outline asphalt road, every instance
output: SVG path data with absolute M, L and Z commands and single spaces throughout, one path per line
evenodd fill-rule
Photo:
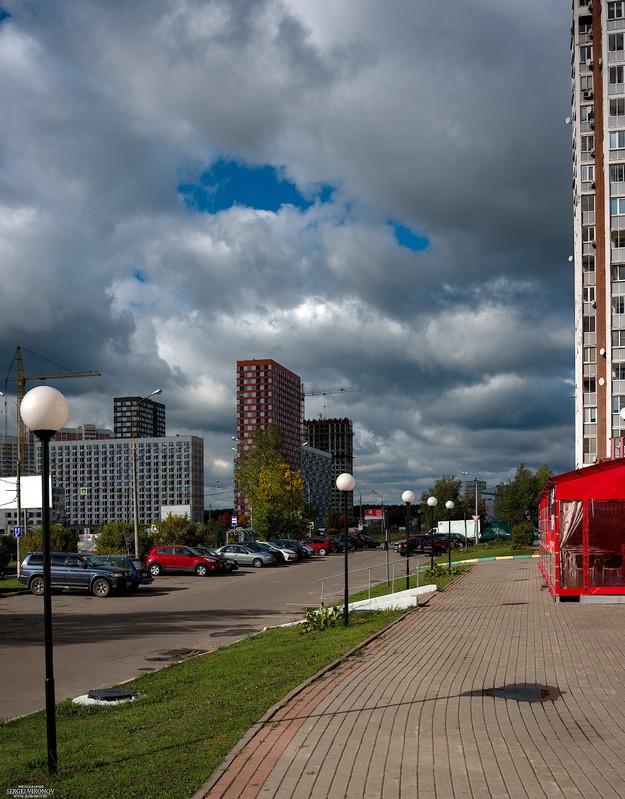
M 55 691 L 57 701 L 82 695 L 93 689 L 115 685 L 163 666 L 173 650 L 212 650 L 270 626 L 280 625 L 303 618 L 307 609 L 319 607 L 321 592 L 319 580 L 336 576 L 325 584 L 328 603 L 342 598 L 344 565 L 343 555 L 336 554 L 292 564 L 258 569 L 243 567 L 233 574 L 204 577 L 165 574 L 134 593 L 98 598 L 85 594 L 64 592 L 52 596 Z M 45 705 L 44 688 L 43 603 L 41 598 L 26 594 L 0 599 L 0 672 L 3 676 L 3 689 L 0 698 L 0 718 L 11 718 L 40 709 Z M 350 591 L 366 585 L 370 566 L 373 581 L 383 581 L 386 575 L 386 554 L 380 549 L 349 553 Z M 402 558 L 395 566 L 399 591 L 406 561 Z M 389 552 L 391 562 L 399 557 Z M 186 656 L 178 652 L 177 660 Z

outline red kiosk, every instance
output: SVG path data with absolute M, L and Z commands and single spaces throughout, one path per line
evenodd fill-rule
M 592 595 L 625 595 L 625 458 L 605 461 L 552 477 L 539 498 L 540 556 L 539 565 L 554 600 Z

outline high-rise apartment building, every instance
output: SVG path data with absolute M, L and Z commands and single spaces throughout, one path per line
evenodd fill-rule
M 298 375 L 271 359 L 237 360 L 237 436 L 237 454 L 239 455 L 251 448 L 253 435 L 256 430 L 272 424 L 282 431 L 282 452 L 292 471 L 301 469 L 301 458 L 303 410 L 303 397 L 301 381 Z M 235 488 L 235 504 L 239 512 L 246 508 L 245 498 Z
M 611 456 L 614 440 L 625 435 L 625 422 L 618 413 L 625 405 L 625 0 L 573 0 L 571 45 L 574 241 L 575 293 L 575 459 L 577 467 Z
M 133 433 L 135 438 L 148 438 L 166 436 L 166 424 L 165 405 L 149 398 L 144 400 L 140 396 L 132 397 L 114 397 L 114 438 L 131 438 Z
M 306 441 L 309 446 L 330 453 L 332 457 L 331 500 L 331 509 L 342 512 L 344 507 L 344 500 L 343 493 L 336 488 L 336 478 L 342 473 L 353 473 L 353 431 L 351 419 L 346 418 L 339 419 L 322 419 L 306 420 L 304 424 Z M 349 492 L 348 499 L 349 508 L 353 507 L 353 492 Z

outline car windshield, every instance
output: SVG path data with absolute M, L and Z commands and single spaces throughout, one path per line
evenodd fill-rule
M 104 561 L 97 557 L 92 555 L 88 555 L 83 558 L 88 566 L 97 566 L 106 565 Z

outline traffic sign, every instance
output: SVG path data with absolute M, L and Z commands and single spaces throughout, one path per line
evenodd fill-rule
M 13 536 L 14 538 L 18 538 L 22 536 L 23 534 L 23 527 L 21 526 L 14 526 L 13 529 Z
M 233 515 L 231 518 L 231 526 L 236 529 L 238 520 L 237 516 Z

